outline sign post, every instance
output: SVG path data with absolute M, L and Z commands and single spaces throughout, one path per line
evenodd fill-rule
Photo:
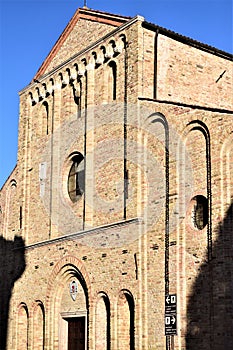
M 177 295 L 175 294 L 169 294 L 165 296 L 165 334 L 166 336 L 177 335 Z

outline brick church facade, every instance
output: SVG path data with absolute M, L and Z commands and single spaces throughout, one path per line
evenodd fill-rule
M 177 349 L 224 350 L 233 348 L 233 243 L 232 233 L 233 157 L 233 74 L 232 55 L 147 22 L 142 16 L 126 17 L 80 7 L 76 12 L 29 85 L 20 92 L 20 105 L 17 165 L 0 191 L 1 307 L 1 349 L 13 350 L 140 350 Z M 165 318 L 165 300 L 170 294 L 176 298 L 176 311 Z M 171 333 L 165 335 L 165 324 L 170 327 Z

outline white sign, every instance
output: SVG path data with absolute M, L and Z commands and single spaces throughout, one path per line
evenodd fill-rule
M 71 297 L 73 300 L 74 302 L 76 299 L 76 298 L 78 290 L 78 285 L 76 281 L 74 280 L 70 282 L 70 293 Z

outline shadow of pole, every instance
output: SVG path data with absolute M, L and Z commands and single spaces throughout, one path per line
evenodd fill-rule
M 201 266 L 199 274 L 194 284 L 192 293 L 187 310 L 187 319 L 186 350 L 233 350 L 233 204 L 231 204 L 221 224 L 217 227 L 218 233 L 217 239 L 213 245 L 213 259 Z
M 25 269 L 24 242 L 22 238 L 18 236 L 15 236 L 14 241 L 4 239 L 3 237 L 0 237 L 0 350 L 6 350 L 7 336 L 8 327 L 9 309 L 10 299 L 12 294 L 12 290 L 15 282 L 23 273 Z

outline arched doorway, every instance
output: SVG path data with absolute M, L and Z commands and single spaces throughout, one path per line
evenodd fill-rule
M 87 350 L 87 311 L 88 307 L 87 300 L 87 292 L 86 287 L 80 275 L 78 274 L 71 274 L 64 286 L 61 301 L 60 311 L 59 334 L 59 350 Z
M 66 260 L 66 264 L 62 264 L 63 261 L 56 266 L 52 275 L 53 281 L 52 279 L 49 285 L 48 298 L 48 310 L 49 308 L 48 323 L 49 328 L 48 330 L 47 337 L 48 349 L 59 350 L 88 350 L 89 346 L 88 337 L 89 331 L 88 326 L 89 322 L 89 306 L 88 289 L 86 281 L 88 278 L 86 274 L 83 270 L 82 263 L 76 259 L 72 258 Z M 77 260 L 75 265 L 73 260 Z M 67 261 L 71 259 L 72 263 Z

